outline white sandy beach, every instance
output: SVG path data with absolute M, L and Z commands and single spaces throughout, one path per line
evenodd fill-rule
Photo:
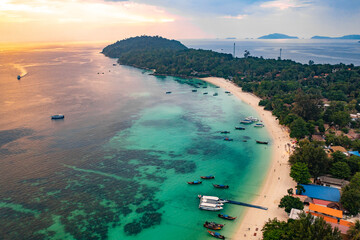
M 286 129 L 280 125 L 270 111 L 266 111 L 258 104 L 261 99 L 250 93 L 243 92 L 240 87 L 237 86 L 231 82 L 222 78 L 209 77 L 201 79 L 223 88 L 230 92 L 244 102 L 252 106 L 259 114 L 265 126 L 272 138 L 271 144 L 274 148 L 269 169 L 263 184 L 260 188 L 258 197 L 255 198 L 252 203 L 258 205 L 268 207 L 268 211 L 252 208 L 247 208 L 245 213 L 240 221 L 240 224 L 236 233 L 232 239 L 262 239 L 262 234 L 261 230 L 265 222 L 270 218 L 276 218 L 280 220 L 285 220 L 288 218 L 283 208 L 277 208 L 281 198 L 287 194 L 287 189 L 294 188 L 296 184 L 289 175 L 290 169 L 288 162 L 289 154 L 287 144 L 291 142 L 289 135 Z

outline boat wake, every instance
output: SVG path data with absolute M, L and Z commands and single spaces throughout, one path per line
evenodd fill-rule
M 22 78 L 23 77 L 27 75 L 28 73 L 26 69 L 22 66 L 18 64 L 14 64 L 14 66 L 13 64 L 14 68 L 18 69 L 20 72 L 19 76 Z

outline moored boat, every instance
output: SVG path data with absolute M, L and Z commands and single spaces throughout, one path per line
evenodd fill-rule
M 230 187 L 227 185 L 218 184 L 214 184 L 212 185 L 216 188 L 228 189 Z
M 212 175 L 208 175 L 210 176 L 202 176 L 199 178 L 204 179 L 212 179 L 216 178 Z
M 260 141 L 256 140 L 256 143 L 261 144 L 268 144 L 268 141 Z
M 249 120 L 253 122 L 258 122 L 259 120 L 259 119 L 252 116 L 250 116 L 244 119 Z
M 222 205 L 216 204 L 217 203 L 204 202 L 200 202 L 199 207 L 199 209 L 203 210 L 212 211 L 219 211 L 223 209 Z
M 209 231 L 208 229 L 209 234 L 216 238 L 223 239 L 225 239 L 225 236 L 219 234 L 219 233 L 213 231 Z
M 242 124 L 249 124 L 254 123 L 250 120 L 245 119 L 239 122 Z
M 171 94 L 172 92 L 171 91 L 167 91 L 166 94 Z
M 19 76 L 18 74 L 17 79 L 20 80 L 21 78 L 20 74 Z
M 228 215 L 224 214 L 218 214 L 218 217 L 228 220 L 235 220 L 236 218 L 237 217 L 232 217 Z
M 206 221 L 203 225 L 204 227 L 209 229 L 216 230 L 220 230 L 225 226 L 222 224 L 218 224 L 214 222 L 210 222 Z
M 195 89 L 193 89 L 192 92 L 197 92 L 197 90 Z
M 223 139 L 225 140 L 223 141 L 233 141 L 233 139 L 227 137 Z
M 264 124 L 260 123 L 258 123 L 253 126 L 259 128 L 265 127 L 264 126 Z
M 209 93 L 207 92 L 202 93 L 205 95 L 206 95 Z
M 186 182 L 191 185 L 195 185 L 203 183 L 202 182 L 198 180 L 190 182 Z
M 218 93 L 214 93 L 213 96 L 218 96 Z
M 55 114 L 57 115 L 53 115 L 52 114 L 51 119 L 57 120 L 55 119 L 64 119 L 64 115 L 62 114 Z
M 222 131 L 219 133 L 226 134 L 230 133 L 230 131 Z
M 228 91 L 225 91 L 225 93 L 230 94 L 232 92 Z
M 245 128 L 243 127 L 235 127 L 235 130 L 245 130 Z

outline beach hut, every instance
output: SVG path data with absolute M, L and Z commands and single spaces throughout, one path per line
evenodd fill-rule
M 328 176 L 321 176 L 316 179 L 316 183 L 323 186 L 331 187 L 339 189 L 339 190 L 348 184 L 349 184 L 349 181 L 342 179 L 333 178 Z

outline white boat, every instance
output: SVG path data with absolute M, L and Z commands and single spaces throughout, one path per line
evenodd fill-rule
M 211 196 L 199 195 L 200 200 L 209 200 L 216 201 L 220 203 L 225 203 L 228 201 L 226 200 L 220 199 L 220 198 L 215 196 Z
M 253 126 L 259 128 L 265 127 L 264 126 L 264 124 L 260 123 L 258 123 Z
M 221 206 L 224 205 L 222 202 L 217 201 L 209 199 L 204 199 L 200 200 L 200 203 L 205 203 L 216 204 Z
M 223 207 L 217 204 L 209 203 L 205 203 L 203 202 L 199 204 L 199 209 L 211 211 L 219 211 L 223 209 Z
M 259 120 L 259 119 L 252 116 L 248 116 L 250 117 L 245 118 L 245 120 L 250 120 L 252 122 L 258 122 Z
M 249 124 L 254 123 L 250 120 L 246 119 L 244 120 L 243 120 L 239 123 L 244 124 Z

